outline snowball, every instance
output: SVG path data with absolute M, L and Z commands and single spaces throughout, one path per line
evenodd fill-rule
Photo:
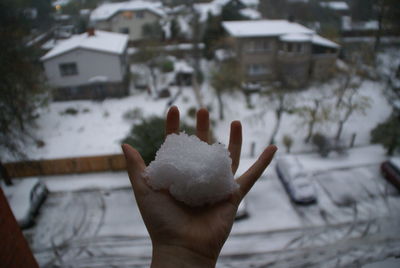
M 178 135 L 174 134 L 168 135 L 164 143 L 157 152 L 155 160 L 145 169 L 145 175 L 149 186 L 155 190 L 167 189 L 174 198 L 185 203 L 190 206 L 201 206 L 207 204 L 213 204 L 226 198 L 240 186 L 235 182 L 231 168 L 231 160 L 228 150 L 221 144 L 214 144 L 210 145 L 202 141 L 197 136 L 189 136 L 183 132 Z

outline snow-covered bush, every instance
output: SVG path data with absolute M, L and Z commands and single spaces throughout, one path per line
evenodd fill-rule
M 60 115 L 75 115 L 79 113 L 80 112 L 76 109 L 72 107 L 69 107 L 64 110 L 65 111 L 60 112 Z
M 136 108 L 129 110 L 123 114 L 123 118 L 126 120 L 132 121 L 137 120 L 143 118 L 143 113 L 141 109 L 137 107 L 138 108 Z
M 323 157 L 327 157 L 329 154 L 331 150 L 331 147 L 329 139 L 324 135 L 320 133 L 317 133 L 313 135 L 312 139 L 312 143 L 317 147 L 318 151 L 319 154 Z

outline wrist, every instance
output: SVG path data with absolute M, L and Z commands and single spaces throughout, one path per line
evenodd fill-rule
M 194 268 L 199 267 L 206 268 L 211 267 L 215 267 L 216 263 L 216 259 L 199 254 L 183 247 L 172 245 L 164 245 L 160 246 L 153 246 L 152 261 L 151 268 L 166 267 L 164 268 L 174 267 L 178 268 L 183 267 L 192 267 Z

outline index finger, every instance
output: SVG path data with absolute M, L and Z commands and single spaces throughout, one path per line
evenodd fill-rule
M 209 113 L 206 109 L 202 108 L 197 113 L 196 133 L 197 137 L 201 140 L 208 143 L 209 141 Z
M 169 110 L 167 114 L 166 121 L 165 132 L 166 136 L 173 133 L 179 134 L 179 127 L 180 115 L 179 110 L 176 106 L 172 106 Z

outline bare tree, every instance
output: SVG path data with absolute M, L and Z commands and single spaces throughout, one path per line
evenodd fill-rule
M 365 111 L 371 106 L 371 101 L 369 97 L 358 94 L 358 86 L 346 91 L 344 95 L 342 96 L 342 100 L 340 104 L 337 108 L 335 112 L 335 117 L 337 120 L 337 129 L 335 137 L 335 141 L 338 142 L 340 139 L 343 129 L 344 125 L 349 119 L 353 114 L 357 112 L 365 115 Z
M 307 126 L 307 134 L 304 140 L 305 143 L 309 143 L 314 133 L 315 126 L 329 120 L 331 111 L 329 106 L 327 105 L 328 97 L 321 95 L 323 96 L 318 96 L 312 99 L 311 102 L 307 103 L 295 108 L 295 112 L 300 118 L 301 124 Z
M 276 140 L 275 140 L 281 124 L 282 116 L 286 113 L 290 113 L 294 112 L 294 99 L 290 95 L 287 90 L 280 85 L 278 85 L 264 94 L 268 100 L 268 106 L 273 107 L 275 115 L 276 121 L 275 125 L 272 132 L 269 142 L 269 144 L 274 144 Z
M 220 120 L 224 120 L 224 104 L 222 96 L 223 93 L 230 92 L 240 89 L 243 81 L 243 75 L 239 63 L 234 59 L 230 59 L 225 61 L 220 64 L 219 68 L 212 73 L 211 81 L 211 85 L 212 85 L 216 92 L 217 97 L 219 106 L 219 116 Z
M 200 56 L 201 58 L 200 43 L 202 34 L 201 32 L 200 17 L 199 13 L 195 10 L 194 5 L 194 1 L 190 0 L 188 4 L 189 4 L 189 8 L 192 14 L 192 18 L 191 22 L 192 28 L 192 51 L 194 74 L 192 77 L 192 84 L 196 99 L 199 107 L 204 107 L 202 96 L 200 90 L 199 82 L 198 78 L 201 72 L 200 67 Z

